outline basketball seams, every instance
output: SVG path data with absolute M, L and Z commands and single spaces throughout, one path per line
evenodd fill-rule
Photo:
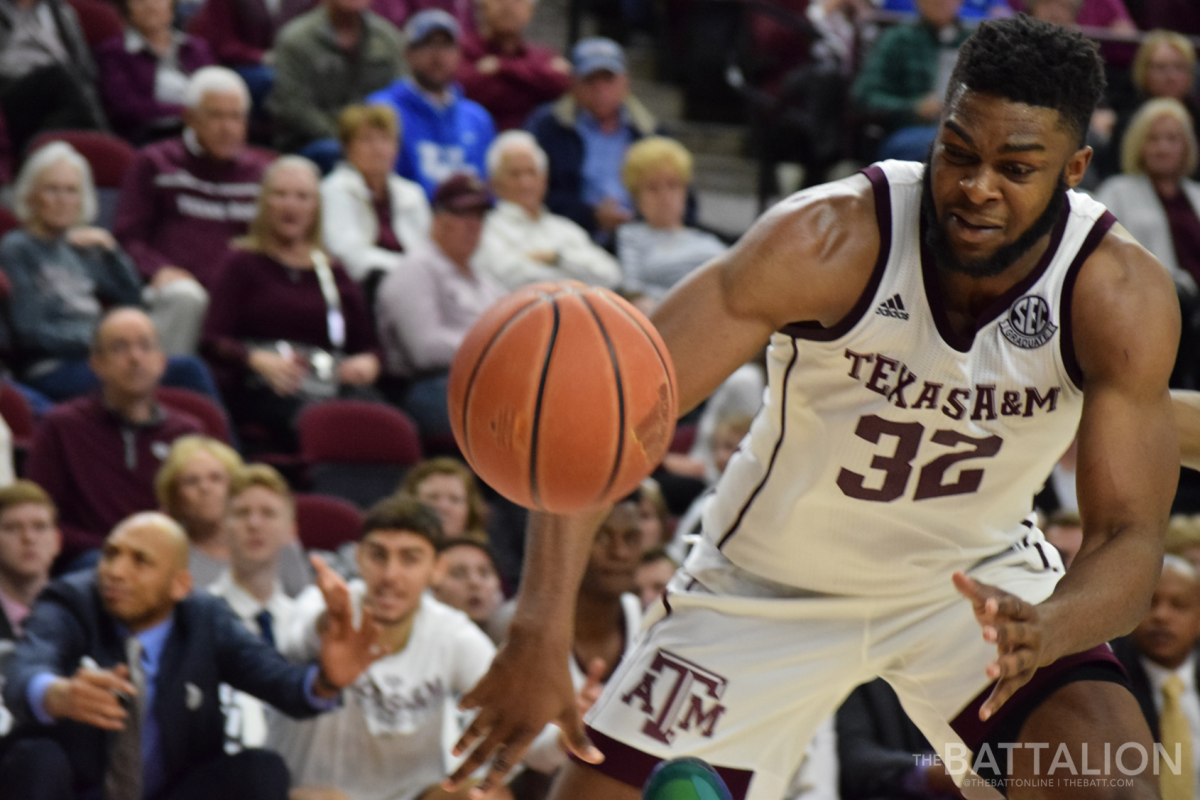
M 555 295 L 547 298 L 551 305 L 553 313 L 553 320 L 540 377 L 531 430 L 530 455 L 530 494 L 533 502 L 538 508 L 542 507 L 539 496 L 537 467 L 539 435 L 542 408 L 548 374 L 560 323 L 560 311 Z
M 601 498 L 607 496 L 619 475 L 624 453 L 626 414 L 625 392 L 620 364 L 611 338 L 598 313 L 590 302 L 591 297 L 595 297 L 597 293 L 590 293 L 586 296 L 581 295 L 581 300 L 590 313 L 604 339 L 609 355 L 612 366 L 618 401 L 618 427 L 616 440 L 617 448 L 609 478 L 603 490 L 600 494 Z
M 659 338 L 644 327 L 636 316 L 632 314 L 613 298 L 617 297 L 606 293 L 594 292 L 597 296 L 601 297 L 636 325 L 650 343 L 663 368 L 664 373 L 668 378 L 667 384 L 673 407 L 678 401 L 676 395 L 676 388 L 673 364 L 664 354 L 658 345 Z
M 471 405 L 473 386 L 490 350 L 501 337 L 503 333 L 509 329 L 522 317 L 537 305 L 547 300 L 553 301 L 549 295 L 540 294 L 531 298 L 529 303 L 521 307 L 510 316 L 500 328 L 496 330 L 476 358 L 469 378 L 463 393 L 462 414 L 462 441 L 459 443 L 468 462 L 472 462 L 472 457 L 468 427 L 470 417 L 469 410 Z

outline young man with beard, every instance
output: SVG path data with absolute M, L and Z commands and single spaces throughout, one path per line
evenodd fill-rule
M 961 49 L 928 165 L 887 161 L 845 180 L 807 190 L 778 204 L 727 254 L 694 273 L 657 308 L 654 318 L 676 364 L 681 412 L 693 407 L 768 342 L 768 392 L 745 444 L 732 458 L 703 521 L 703 538 L 650 614 L 646 632 L 581 725 L 566 669 L 572 641 L 572 605 L 602 511 L 570 516 L 533 516 L 524 579 L 508 643 L 463 705 L 482 709 L 459 744 L 474 749 L 452 782 L 495 755 L 484 789 L 508 769 L 543 722 L 556 719 L 581 761 L 569 764 L 553 795 L 560 800 L 632 800 L 656 761 L 687 754 L 707 759 L 724 774 L 735 798 L 780 798 L 814 730 L 856 685 L 883 676 L 961 784 L 970 766 L 1017 799 L 1156 798 L 1158 776 L 1134 754 L 1153 750 L 1150 732 L 1106 643 L 1140 623 L 1161 570 L 1162 541 L 1180 457 L 1167 386 L 1179 333 L 1178 306 L 1168 274 L 1097 202 L 1074 192 L 1093 154 L 1083 143 L 1090 115 L 1104 88 L 1103 67 L 1093 45 L 1074 33 L 1026 17 L 984 22 Z M 1031 499 L 1077 431 L 1083 545 L 1069 573 L 1028 517 Z M 1103 780 L 1071 781 L 1046 776 L 1053 755 L 1096 769 L 1098 754 L 1126 746 L 1125 775 L 1112 762 Z M 994 797 L 995 790 L 972 778 L 964 793 Z

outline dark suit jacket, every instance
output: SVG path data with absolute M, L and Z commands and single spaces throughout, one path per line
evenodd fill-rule
M 888 800 L 910 797 L 902 788 L 903 777 L 916 766 L 914 755 L 934 752 L 932 747 L 917 727 L 906 715 L 894 690 L 881 678 L 855 688 L 837 712 L 835 720 L 837 733 L 841 797 L 845 800 Z
M 153 711 L 159 723 L 168 782 L 173 785 L 191 769 L 222 754 L 224 719 L 218 699 L 218 686 L 222 682 L 261 699 L 295 718 L 314 715 L 303 688 L 308 666 L 289 664 L 278 652 L 245 629 L 222 599 L 197 592 L 176 605 L 172 629 L 160 659 Z M 18 644 L 4 691 L 4 702 L 13 714 L 21 734 L 54 738 L 70 758 L 78 791 L 98 786 L 102 779 L 113 734 L 77 722 L 61 720 L 45 728 L 36 721 L 27 699 L 27 689 L 33 676 L 48 671 L 65 677 L 74 674 L 85 654 L 106 669 L 126 660 L 116 622 L 103 609 L 92 572 L 71 574 L 50 584 L 39 597 L 25 624 L 25 636 Z
M 5 613 L 0 608 L 0 641 L 7 640 L 13 640 L 17 638 L 10 621 Z
M 1125 668 L 1129 676 L 1131 689 L 1153 734 L 1155 741 L 1159 741 L 1159 719 L 1152 687 L 1149 677 L 1141 661 L 1140 653 L 1131 636 L 1127 636 L 1115 640 L 1110 643 L 1116 656 Z M 1196 669 L 1196 685 L 1200 687 L 1200 650 L 1197 650 Z

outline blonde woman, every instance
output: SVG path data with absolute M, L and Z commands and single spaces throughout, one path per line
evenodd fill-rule
M 726 246 L 714 235 L 685 225 L 688 191 L 693 172 L 693 157 L 681 144 L 669 138 L 656 136 L 644 139 L 631 147 L 627 153 L 622 178 L 640 216 L 638 221 L 625 224 L 618 229 L 616 243 L 617 255 L 624 274 L 624 289 L 658 299 L 695 268 L 723 252 Z
M 359 288 L 341 266 L 327 256 L 321 245 L 319 171 L 309 160 L 290 155 L 274 162 L 264 175 L 257 214 L 246 237 L 235 242 L 236 250 L 224 265 L 215 293 L 222 301 L 213 305 L 206 321 L 202 349 L 211 362 L 221 370 L 234 420 L 256 422 L 269 430 L 274 448 L 295 449 L 295 438 L 291 423 L 306 401 L 340 395 L 343 389 L 371 387 L 379 373 L 375 333 Z

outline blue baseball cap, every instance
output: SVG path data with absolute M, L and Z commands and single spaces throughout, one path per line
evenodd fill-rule
M 446 11 L 439 9 L 427 9 L 413 16 L 406 25 L 404 31 L 407 38 L 407 47 L 414 47 L 420 45 L 432 34 L 439 31 L 444 32 L 456 43 L 460 42 L 461 34 L 461 29 L 456 19 Z
M 571 53 L 571 60 L 574 71 L 578 77 L 585 78 L 598 71 L 605 70 L 618 75 L 626 74 L 626 63 L 623 49 L 613 40 L 601 37 L 594 37 L 582 40 L 576 44 Z

